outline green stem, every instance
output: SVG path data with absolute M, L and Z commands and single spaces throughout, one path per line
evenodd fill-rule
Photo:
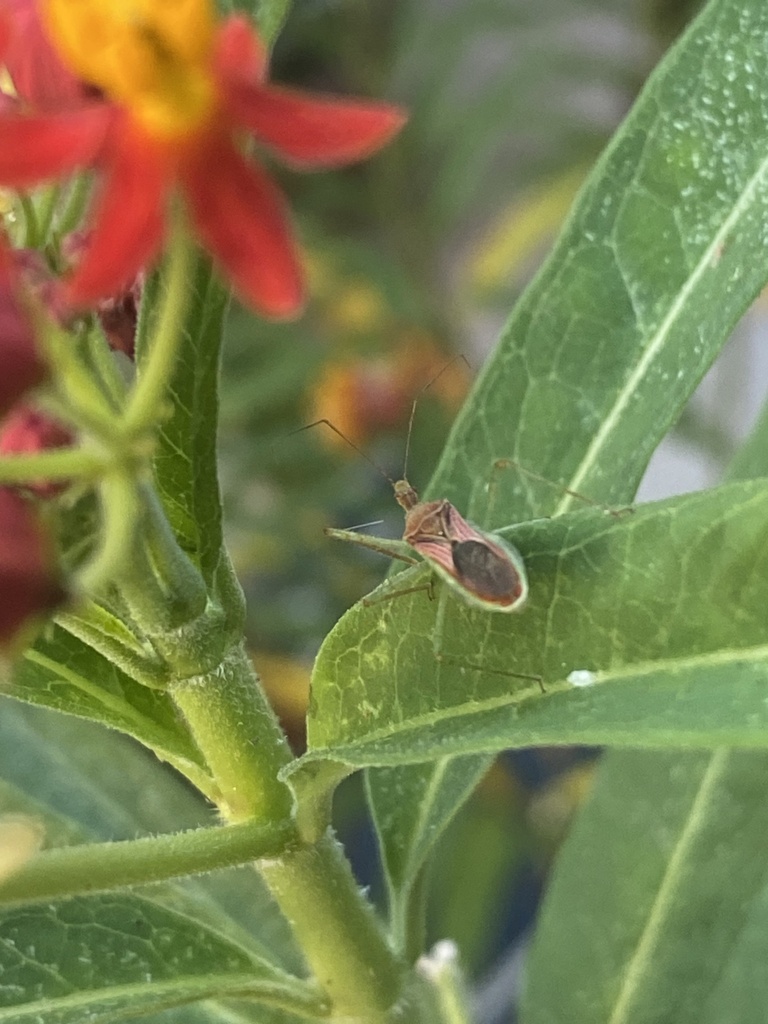
M 267 826 L 250 822 L 231 826 L 203 828 L 181 833 L 144 838 L 130 841 L 92 844 L 54 849 L 40 853 L 0 885 L 0 904 L 52 899 L 105 891 L 116 891 L 127 886 L 143 885 L 249 863 L 255 859 L 273 855 L 285 849 L 294 839 L 293 828 L 287 823 Z
M 332 1003 L 331 1020 L 353 1020 L 373 1024 L 385 1021 L 400 997 L 405 970 L 388 945 L 371 906 L 360 890 L 340 847 L 328 834 L 316 844 L 285 852 L 281 857 L 259 863 L 260 871 L 282 911 L 292 925 L 296 937 L 315 976 L 327 993 Z
M 282 821 L 290 817 L 293 801 L 289 787 L 278 779 L 278 773 L 292 759 L 289 747 L 263 692 L 250 660 L 242 645 L 232 649 L 221 663 L 205 673 L 177 680 L 169 685 L 169 692 L 179 708 L 221 792 L 220 812 L 231 822 L 251 818 L 263 822 Z
M 65 407 L 71 410 L 70 418 L 79 425 L 86 426 L 108 446 L 113 446 L 115 437 L 115 413 L 96 386 L 93 376 L 81 361 L 72 337 L 52 321 L 41 315 L 37 319 L 38 335 L 52 370 L 52 375 Z
M 79 480 L 94 480 L 103 475 L 110 465 L 109 458 L 90 447 L 84 448 L 52 449 L 31 454 L 5 454 L 0 460 L 0 485 L 74 479 Z
M 100 483 L 103 519 L 101 533 L 104 541 L 94 558 L 79 572 L 79 585 L 86 594 L 97 593 L 120 576 L 123 567 L 128 564 L 133 550 L 140 510 L 135 481 L 129 472 L 114 470 Z
M 152 638 L 155 649 L 173 665 L 175 675 L 184 677 L 201 673 L 211 664 L 219 662 L 227 645 L 222 642 L 215 620 L 215 611 L 207 605 L 206 586 L 200 572 L 180 546 L 168 522 L 156 492 L 146 485 L 141 485 L 140 494 L 143 507 L 139 543 L 135 546 L 130 564 L 126 564 L 117 583 L 132 618 L 146 636 Z M 204 646 L 205 658 L 200 656 Z
M 66 235 L 81 223 L 91 188 L 91 182 L 88 174 L 82 173 L 75 177 L 68 196 L 58 219 L 57 229 L 60 235 Z
M 425 947 L 426 931 L 426 916 L 428 885 L 428 871 L 425 865 L 417 874 L 411 885 L 407 886 L 403 892 L 390 892 L 391 931 L 393 944 L 397 950 L 401 950 L 409 963 L 414 963 Z
M 177 207 L 174 212 L 172 237 L 165 280 L 165 290 L 153 335 L 147 348 L 147 357 L 138 367 L 137 382 L 128 400 L 120 429 L 127 435 L 137 435 L 152 427 L 161 419 L 163 402 L 183 339 L 182 327 L 189 294 L 189 280 L 191 275 L 193 251 L 182 213 Z
M 17 193 L 17 197 L 24 221 L 24 234 L 21 240 L 21 245 L 26 248 L 34 248 L 37 240 L 38 226 L 37 212 L 31 199 L 26 195 L 22 193 Z
M 52 185 L 46 189 L 37 204 L 37 237 L 31 245 L 35 248 L 43 248 L 48 241 L 55 211 L 61 195 L 61 185 Z
M 93 319 L 89 324 L 84 334 L 83 341 L 87 350 L 89 364 L 104 394 L 116 410 L 121 409 L 124 402 L 127 389 L 127 384 L 120 372 L 113 353 L 102 330 L 97 325 Z

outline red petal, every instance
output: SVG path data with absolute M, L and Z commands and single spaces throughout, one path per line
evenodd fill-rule
M 0 9 L 0 59 L 4 58 L 11 34 L 11 26 L 10 21 L 6 12 Z
M 281 194 L 258 165 L 247 164 L 225 135 L 210 139 L 195 154 L 195 159 L 182 171 L 182 179 L 187 191 L 192 219 L 205 245 L 217 259 L 243 300 L 267 316 L 281 318 L 297 315 L 303 300 L 301 275 Z
M 5 56 L 6 68 L 12 79 L 17 96 L 35 109 L 53 111 L 81 105 L 86 98 L 86 88 L 62 62 L 51 44 L 42 24 L 39 0 L 3 0 L 12 15 L 13 23 Z
M 170 172 L 162 151 L 152 145 L 152 141 L 123 120 L 114 132 L 110 149 L 104 162 L 105 176 L 87 249 L 69 282 L 67 293 L 72 304 L 78 306 L 90 304 L 99 299 L 118 294 L 131 285 L 137 274 L 157 253 L 162 243 L 164 231 L 163 200 L 170 183 Z
M 217 35 L 214 58 L 214 65 L 222 79 L 233 78 L 250 82 L 258 82 L 266 77 L 268 66 L 268 51 L 246 17 L 242 15 L 235 15 L 227 19 L 221 26 Z
M 113 109 L 105 104 L 93 104 L 87 107 L 58 114 L 29 117 L 11 114 L 0 117 L 0 183 L 6 186 L 21 188 L 52 178 L 67 174 L 78 168 L 92 164 L 99 154 L 114 114 Z
M 367 157 L 390 140 L 406 121 L 406 114 L 395 106 L 326 97 L 310 96 L 287 89 L 232 81 L 221 83 L 228 107 L 234 120 L 253 132 L 257 139 L 273 149 L 287 162 L 302 168 L 317 168 L 341 165 Z

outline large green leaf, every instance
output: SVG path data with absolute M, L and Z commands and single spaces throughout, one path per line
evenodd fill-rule
M 764 1020 L 768 986 L 763 968 L 768 951 L 768 873 L 764 853 L 768 814 L 768 757 L 765 753 L 721 751 L 647 754 L 624 752 L 608 754 L 590 803 L 577 821 L 555 873 L 545 904 L 531 962 L 523 1012 L 524 1024 L 551 1024 L 565 1020 L 575 1024 L 609 1021 L 613 1024 L 647 1024 L 652 1021 L 674 1021 L 678 1024 L 756 1024 Z
M 141 834 L 193 828 L 214 822 L 214 816 L 204 800 L 175 774 L 162 768 L 150 753 L 121 734 L 73 717 L 53 714 L 49 711 L 7 700 L 0 716 L 0 777 L 46 810 L 46 814 L 60 815 L 76 825 L 80 837 L 87 835 L 99 839 L 129 839 Z
M 454 429 L 429 492 L 449 499 L 487 525 L 496 526 L 566 509 L 572 500 L 557 490 L 512 472 L 496 474 L 492 509 L 483 495 L 494 459 L 511 456 L 550 479 L 610 503 L 630 500 L 648 459 L 766 277 L 764 260 L 768 161 L 766 157 L 767 88 L 762 57 L 768 38 L 768 8 L 753 0 L 712 2 L 680 43 L 667 55 L 588 181 L 554 252 L 519 304 Z M 647 701 L 634 707 L 631 687 L 553 698 L 534 707 L 466 708 L 462 715 L 442 711 L 409 731 L 407 724 L 416 691 L 444 708 L 446 667 L 436 672 L 427 641 L 435 619 L 417 598 L 367 612 L 357 609 L 339 625 L 321 656 L 313 688 L 313 740 L 321 745 L 343 743 L 348 764 L 392 763 L 472 749 L 497 749 L 505 742 L 627 741 Z M 616 623 L 613 613 L 602 623 L 596 613 L 607 606 L 602 599 L 573 617 L 584 631 L 580 639 L 568 615 L 556 615 L 546 629 L 531 629 L 533 607 L 515 622 L 452 614 L 447 632 L 493 665 L 517 664 L 519 671 L 535 671 L 567 651 L 571 667 L 589 667 Z M 702 709 L 689 729 L 677 688 L 675 722 L 664 737 L 660 731 L 668 683 L 659 665 L 655 705 L 642 733 L 645 742 L 707 741 Z M 411 776 L 407 768 L 376 792 L 376 816 L 395 825 L 398 810 L 427 800 L 420 768 Z M 636 550 L 634 565 L 655 564 L 655 550 Z M 346 695 L 366 701 L 346 723 Z M 388 723 L 381 698 L 404 702 Z M 478 742 L 456 740 L 463 728 L 477 732 Z M 717 680 L 709 679 L 710 698 L 718 704 Z M 621 606 L 628 620 L 636 618 L 627 602 Z M 522 654 L 538 642 L 534 658 Z M 380 632 L 389 626 L 389 649 Z M 315 788 L 322 782 L 322 770 L 316 768 Z M 616 600 L 609 587 L 600 597 Z M 622 729 L 625 714 L 634 725 Z
M 320 757 L 353 765 L 397 764 L 546 743 L 600 743 L 634 745 L 768 744 L 768 709 L 763 698 L 768 666 L 765 608 L 768 602 L 768 482 L 759 479 L 643 506 L 618 518 L 594 509 L 527 523 L 503 532 L 524 554 L 531 586 L 528 606 L 517 617 L 472 610 L 448 591 L 433 602 L 422 592 L 351 610 L 326 641 L 316 664 L 308 733 L 311 752 L 304 763 Z M 572 686 L 573 672 L 593 672 L 594 686 Z M 419 567 L 396 578 L 414 585 L 429 570 Z M 542 695 L 535 680 L 511 677 L 512 672 L 541 675 L 547 693 Z M 441 661 L 432 653 L 437 639 Z
M 78 1024 L 85 1019 L 103 1021 L 119 1020 L 204 999 L 243 997 L 285 1008 L 319 1008 L 319 1001 L 310 988 L 198 921 L 140 896 L 116 895 L 82 898 L 51 904 L 0 911 L 0 1021 L 16 1024 L 39 1022 L 46 1024 Z
M 714 0 L 662 62 L 586 184 L 553 253 L 516 308 L 499 345 L 461 413 L 429 490 L 461 505 L 464 511 L 487 479 L 494 458 L 507 457 L 600 501 L 619 503 L 630 499 L 649 457 L 768 275 L 761 259 L 768 220 L 768 89 L 762 59 L 768 33 L 768 8 L 755 0 Z M 551 488 L 508 474 L 499 474 L 491 524 L 498 527 L 572 504 Z M 474 515 L 482 515 L 482 504 L 475 501 Z
M 598 784 L 585 810 L 559 856 L 532 953 L 524 1013 L 526 1022 L 558 1019 L 557 1001 L 567 992 L 568 1019 L 643 1021 L 659 1006 L 678 1022 L 761 1021 L 766 1001 L 762 972 L 754 967 L 765 959 L 768 893 L 761 849 L 766 812 L 765 783 L 768 762 L 763 752 L 729 753 L 721 749 L 710 754 L 613 752 L 602 761 Z M 768 416 L 765 411 L 728 471 L 731 480 L 768 472 Z M 574 958 L 569 931 L 575 918 L 579 920 L 578 955 Z M 588 974 L 579 978 L 582 957 L 590 964 Z

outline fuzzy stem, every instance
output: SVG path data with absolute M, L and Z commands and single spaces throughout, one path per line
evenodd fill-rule
M 96 480 L 110 468 L 110 462 L 107 456 L 100 454 L 91 448 L 70 448 L 68 449 L 51 449 L 30 454 L 6 454 L 0 460 L 0 485 L 19 484 L 72 479 L 85 480 Z
M 192 247 L 182 213 L 177 207 L 174 212 L 173 231 L 165 280 L 165 289 L 147 356 L 138 367 L 137 383 L 128 400 L 120 429 L 127 435 L 135 436 L 152 427 L 162 418 L 162 405 L 184 337 L 182 327 L 189 296 L 189 284 L 192 262 Z
M 101 493 L 103 520 L 102 531 L 102 545 L 93 558 L 78 574 L 78 583 L 84 594 L 96 593 L 119 577 L 125 565 L 129 564 L 141 510 L 134 480 L 127 472 L 114 470 L 101 481 Z
M 278 779 L 278 772 L 292 759 L 287 742 L 263 693 L 253 666 L 243 647 L 239 646 L 231 650 L 220 664 L 208 671 L 172 682 L 168 690 L 185 718 L 192 734 L 221 792 L 220 812 L 230 821 L 235 822 L 251 818 L 262 823 L 283 821 L 291 816 L 293 799 L 289 787 Z
M 404 976 L 404 967 L 393 954 L 370 905 L 358 887 L 341 849 L 331 835 L 327 835 L 316 844 L 288 851 L 279 858 L 259 863 L 259 868 L 276 901 L 291 924 L 314 975 L 327 993 L 332 1003 L 331 1019 L 335 1021 L 364 1021 L 368 1024 L 384 1022 L 400 997 Z
M 101 843 L 55 849 L 40 853 L 0 885 L 0 904 L 46 900 L 104 891 L 115 891 L 127 886 L 148 884 L 248 863 L 255 858 L 276 853 L 293 840 L 293 830 L 290 824 L 264 826 L 259 824 L 247 823 L 233 826 L 203 828 L 180 833 L 121 842 Z

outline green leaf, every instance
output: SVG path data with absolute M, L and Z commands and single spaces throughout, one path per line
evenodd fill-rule
M 509 456 L 553 481 L 610 504 L 630 501 L 648 459 L 766 279 L 765 226 L 768 221 L 768 161 L 765 156 L 768 113 L 763 58 L 768 32 L 768 8 L 748 0 L 712 2 L 660 65 L 584 187 L 554 252 L 516 308 L 501 340 L 455 425 L 428 494 L 449 499 L 483 526 L 498 526 L 564 510 L 574 502 L 555 489 L 513 472 L 495 475 L 493 507 L 484 496 L 495 459 Z M 752 659 L 742 675 L 735 666 L 684 667 L 682 642 L 669 666 L 659 663 L 646 679 L 597 692 L 550 694 L 545 702 L 502 693 L 503 677 L 478 683 L 443 665 L 436 669 L 430 651 L 435 616 L 417 596 L 348 615 L 329 638 L 320 656 L 313 691 L 312 743 L 333 748 L 340 764 L 400 763 L 455 753 L 545 742 L 715 742 L 733 734 L 738 742 L 757 742 L 765 720 L 753 694 L 764 672 Z M 581 558 L 571 546 L 560 556 L 542 528 L 543 547 L 530 555 L 549 563 L 552 587 L 542 589 L 519 620 L 502 622 L 452 607 L 443 632 L 492 665 L 533 672 L 603 666 L 612 629 L 619 646 L 624 629 L 638 638 L 648 620 L 615 574 L 598 587 L 586 558 L 580 608 L 566 614 L 555 565 L 576 567 Z M 630 557 L 631 579 L 665 554 L 662 536 Z M 730 611 L 718 594 L 712 609 L 694 600 L 694 649 L 716 610 Z M 394 795 L 420 801 L 418 776 L 409 779 L 407 770 L 390 784 Z M 697 544 L 688 553 L 674 542 L 679 558 L 705 558 Z M 490 693 L 496 708 L 475 705 L 476 694 Z M 730 679 L 738 679 L 741 692 L 722 693 Z M 680 640 L 691 631 L 678 610 Z M 731 713 L 719 721 L 719 706 L 727 701 Z M 674 715 L 664 714 L 672 686 Z M 557 593 L 551 623 L 545 609 Z M 387 805 L 381 813 L 390 821 L 396 809 Z M 677 591 L 677 571 L 673 569 L 670 594 Z M 347 700 L 363 702 L 350 715 Z M 462 687 L 474 696 L 462 706 Z M 610 605 L 618 599 L 622 622 Z M 662 577 L 659 592 L 671 584 Z M 754 722 L 745 718 L 757 706 Z
M 762 965 L 768 953 L 768 893 L 763 845 L 768 824 L 768 755 L 761 753 L 717 750 L 684 754 L 619 752 L 608 755 L 589 803 L 574 826 L 546 898 L 529 970 L 522 1017 L 525 1024 L 545 1024 L 566 1019 L 573 1024 L 610 1020 L 613 1024 L 637 1024 L 664 1019 L 681 1024 L 721 1024 L 725 1021 L 753 1022 L 763 1021 L 768 990 Z
M 395 768 L 382 768 L 368 771 L 366 776 L 368 797 L 377 834 L 389 901 L 390 929 L 397 950 L 417 954 L 421 947 L 420 916 L 412 901 L 419 898 L 418 888 L 423 870 L 436 843 L 489 766 L 490 760 L 487 756 L 445 758 L 412 767 L 408 773 Z
M 52 714 L 46 710 L 13 701 L 4 701 L 0 718 L 0 777 L 45 810 L 46 815 L 54 814 L 76 824 L 79 840 L 86 836 L 102 839 L 130 839 L 141 833 L 187 829 L 214 822 L 213 815 L 203 799 L 173 773 L 163 769 L 147 751 L 121 734 L 73 717 Z
M 223 321 L 229 295 L 214 275 L 207 259 L 198 257 L 183 331 L 185 335 L 179 362 L 170 385 L 172 416 L 164 422 L 160 431 L 154 460 L 155 478 L 167 515 L 183 548 L 200 568 L 207 583 L 211 585 L 219 561 L 222 539 L 216 456 L 219 356 Z M 138 367 L 152 331 L 152 316 L 141 320 L 137 346 Z M 156 274 L 149 282 L 141 310 L 155 308 L 161 276 Z
M 664 59 L 584 187 L 552 255 L 514 311 L 496 352 L 487 364 L 457 422 L 429 490 L 477 516 L 484 510 L 477 500 L 495 459 L 506 456 L 596 500 L 617 504 L 630 499 L 650 456 L 768 275 L 762 259 L 768 215 L 768 105 L 761 58 L 768 35 L 768 8 L 750 0 L 715 0 Z M 496 526 L 555 511 L 573 503 L 546 485 L 517 480 L 513 473 L 499 475 L 491 519 L 480 525 Z
M 49 1024 L 78 1024 L 85 1019 L 118 1020 L 205 999 L 243 997 L 278 1006 L 319 1011 L 322 1005 L 313 989 L 281 971 L 197 920 L 138 896 L 116 895 L 81 898 L 53 904 L 20 908 L 0 912 L 0 1021 L 17 1024 L 28 1021 Z
M 202 776 L 204 762 L 169 697 L 161 691 L 149 689 L 135 681 L 98 653 L 57 625 L 52 625 L 10 670 L 8 693 L 19 699 L 95 721 L 124 731 L 144 743 L 161 756 L 184 766 L 197 776 Z
M 757 848 L 765 804 L 761 791 L 768 766 L 763 752 L 731 753 L 721 750 L 710 754 L 614 752 L 604 757 L 595 791 L 559 857 L 552 885 L 548 891 L 531 958 L 524 1011 L 528 1024 L 557 1017 L 556 1001 L 563 984 L 563 969 L 575 972 L 568 1000 L 569 1021 L 590 1006 L 589 1019 L 603 1016 L 627 1022 L 643 1019 L 644 1005 L 662 1005 L 677 1021 L 761 1020 L 767 996 L 754 965 L 765 960 L 764 938 L 768 921 L 768 891 L 758 866 L 763 861 Z M 768 415 L 765 410 L 727 472 L 729 479 L 745 479 L 768 472 Z M 711 829 L 722 830 L 717 859 L 702 853 L 702 841 L 712 842 Z M 577 961 L 569 944 L 569 930 L 575 914 L 580 922 Z M 674 960 L 681 969 L 669 978 L 664 965 Z M 588 974 L 578 977 L 581 956 L 589 960 Z M 619 940 L 610 948 L 601 940 L 607 933 Z M 733 805 L 744 820 L 734 827 Z M 722 906 L 712 905 L 712 887 Z M 714 878 L 715 864 L 723 877 Z M 600 899 L 590 902 L 597 889 Z
M 92 838 L 102 840 L 129 840 L 141 835 L 179 831 L 215 823 L 213 813 L 202 797 L 176 774 L 162 767 L 141 747 L 120 734 L 72 717 L 51 715 L 48 711 L 7 701 L 0 716 L 0 776 L 6 783 L 0 790 L 0 810 L 23 812 L 41 817 L 45 825 L 47 846 L 68 845 Z M 237 935 L 240 942 L 263 954 L 265 950 L 287 970 L 302 970 L 302 961 L 293 943 L 290 931 L 256 872 L 245 868 L 220 871 L 181 885 L 163 886 L 162 892 L 192 908 L 196 917 L 202 915 L 220 931 Z M 156 885 L 150 892 L 158 899 L 159 889 Z
M 618 518 L 593 509 L 524 524 L 503 532 L 522 552 L 529 572 L 530 595 L 527 607 L 516 616 L 471 609 L 447 591 L 432 603 L 423 592 L 353 609 L 327 638 L 316 663 L 308 728 L 310 760 L 320 757 L 353 765 L 403 764 L 452 755 L 492 752 L 506 747 L 560 743 L 598 743 L 638 745 L 768 744 L 768 711 L 763 698 L 768 669 L 764 614 L 768 599 L 768 483 L 763 480 L 735 484 L 640 507 Z M 594 672 L 594 685 L 579 688 L 567 680 L 573 671 Z M 424 579 L 428 569 L 419 567 L 397 577 L 406 586 Z M 516 678 L 509 673 L 540 675 L 547 692 L 542 696 L 535 680 Z
M 763 409 L 760 416 L 749 437 L 743 444 L 729 467 L 727 476 L 729 480 L 748 479 L 768 475 L 768 402 Z

